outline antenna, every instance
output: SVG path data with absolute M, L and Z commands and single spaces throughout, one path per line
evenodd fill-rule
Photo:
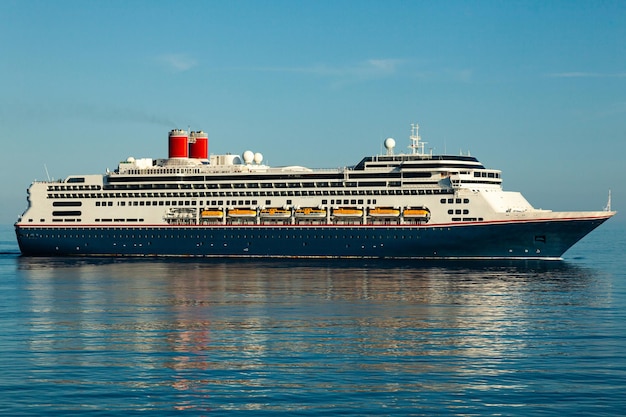
M 424 148 L 425 142 L 420 143 L 421 139 L 418 132 L 419 130 L 419 126 L 416 122 L 415 124 L 411 124 L 411 136 L 410 134 L 411 145 L 409 146 L 412 150 L 412 154 L 417 154 L 424 155 Z
M 46 174 L 48 182 L 50 182 L 51 181 L 47 167 L 45 163 L 44 162 L 44 167 Z

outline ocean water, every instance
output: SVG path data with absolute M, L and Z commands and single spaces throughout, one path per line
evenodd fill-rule
M 459 262 L 296 260 L 216 260 L 20 258 L 11 227 L 0 228 L 0 415 L 236 415 L 254 413 L 261 415 L 459 415 L 618 416 L 626 411 L 626 227 L 612 219 L 571 249 L 563 262 Z

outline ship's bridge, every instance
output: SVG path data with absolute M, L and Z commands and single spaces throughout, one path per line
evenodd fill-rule
M 406 154 L 400 155 L 383 155 L 363 158 L 358 164 L 353 167 L 354 170 L 380 169 L 382 168 L 391 169 L 395 168 L 401 170 L 415 169 L 432 170 L 440 170 L 444 168 L 452 171 L 465 170 L 486 169 L 475 157 L 468 156 L 436 155 Z
M 476 170 L 455 172 L 450 174 L 450 181 L 453 188 L 471 188 L 475 189 L 480 188 L 501 188 L 502 182 L 501 171 L 488 169 L 480 169 Z

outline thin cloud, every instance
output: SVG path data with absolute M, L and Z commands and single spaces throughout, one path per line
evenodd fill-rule
M 474 77 L 474 71 L 470 69 L 451 69 L 429 70 L 424 69 L 425 63 L 408 59 L 386 58 L 372 58 L 343 65 L 334 65 L 323 63 L 314 64 L 307 66 L 256 66 L 211 68 L 215 71 L 228 71 L 280 73 L 288 73 L 314 76 L 329 81 L 331 85 L 335 87 L 386 79 L 400 76 L 428 80 L 440 80 L 467 83 L 472 81 Z
M 605 73 L 583 72 L 563 72 L 561 73 L 556 73 L 548 74 L 549 77 L 560 78 L 621 78 L 626 77 L 626 72 L 622 73 Z
M 308 74 L 322 78 L 332 79 L 334 86 L 382 79 L 399 76 L 415 77 L 423 79 L 438 80 L 448 80 L 465 83 L 471 82 L 475 72 L 471 69 L 458 69 L 424 70 L 422 66 L 412 60 L 398 59 L 368 59 L 351 65 L 337 66 L 322 64 L 300 67 L 263 67 L 239 68 L 243 70 L 264 72 L 284 72 Z
M 450 79 L 454 81 L 465 83 L 470 82 L 473 77 L 473 70 L 468 69 L 453 70 L 449 69 L 444 71 L 444 74 Z
M 183 72 L 197 66 L 197 61 L 189 55 L 185 54 L 165 54 L 158 57 L 158 61 L 167 68 L 176 72 Z
M 64 123 L 68 120 L 79 120 L 91 122 L 112 123 L 130 123 L 154 125 L 173 128 L 178 125 L 165 116 L 140 109 L 125 107 L 119 107 L 83 102 L 70 102 L 72 103 L 50 101 L 42 102 L 18 102 L 11 102 L 11 107 L 0 104 L 0 121 L 6 122 L 13 121 L 27 121 L 31 123 L 45 123 L 60 122 Z
M 257 71 L 280 72 L 305 73 L 324 77 L 347 78 L 356 78 L 361 80 L 391 76 L 397 73 L 399 68 L 405 61 L 398 59 L 369 59 L 352 65 L 342 66 L 332 66 L 324 64 L 319 64 L 306 67 L 265 67 L 247 68 L 250 70 Z

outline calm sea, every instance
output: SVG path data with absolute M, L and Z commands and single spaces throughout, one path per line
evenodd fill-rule
M 623 415 L 626 410 L 626 227 L 613 219 L 575 246 L 562 262 L 439 263 L 375 261 L 273 261 L 20 258 L 11 226 L 0 229 L 0 415 L 227 415 L 249 414 L 318 416 L 323 415 Z

